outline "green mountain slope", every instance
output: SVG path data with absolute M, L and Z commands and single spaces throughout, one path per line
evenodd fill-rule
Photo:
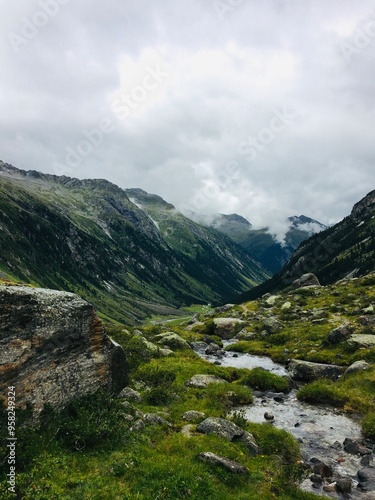
M 171 234 L 164 234 L 146 212 L 132 202 L 124 190 L 105 180 L 81 180 L 44 174 L 33 171 L 24 172 L 0 161 L 0 274 L 41 286 L 76 292 L 94 304 L 103 315 L 123 321 L 133 322 L 154 313 L 167 312 L 171 309 L 196 302 L 224 302 L 232 295 L 260 283 L 268 277 L 266 272 L 233 242 L 213 230 L 208 230 L 177 215 Z
M 274 292 L 285 288 L 304 273 L 315 273 L 323 285 L 331 284 L 343 278 L 359 277 L 375 271 L 375 191 L 372 191 L 353 207 L 351 214 L 334 226 L 320 233 L 313 236 L 301 244 L 285 267 L 270 280 L 242 295 L 237 301 L 250 300 L 268 292 Z

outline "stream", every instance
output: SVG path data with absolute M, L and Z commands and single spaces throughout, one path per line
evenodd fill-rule
M 361 429 L 359 423 L 339 412 L 335 408 L 322 405 L 313 405 L 299 401 L 296 396 L 297 392 L 294 388 L 289 394 L 271 392 L 265 393 L 254 392 L 254 403 L 250 406 L 243 406 L 235 410 L 244 410 L 245 416 L 250 422 L 265 423 L 265 412 L 271 413 L 275 418 L 271 424 L 292 434 L 299 441 L 303 459 L 307 462 L 313 458 L 317 458 L 332 468 L 335 477 L 350 477 L 352 481 L 352 491 L 348 497 L 334 492 L 327 492 L 323 490 L 323 486 L 313 482 L 307 477 L 300 486 L 302 490 L 323 496 L 339 499 L 343 498 L 362 499 L 375 499 L 375 492 L 364 492 L 357 488 L 358 481 L 357 472 L 365 466 L 361 464 L 362 457 L 345 452 L 343 445 L 344 438 L 361 439 Z M 259 366 L 280 376 L 288 375 L 287 370 L 281 365 L 275 363 L 267 357 L 238 353 L 227 352 L 224 357 L 218 357 L 214 355 L 206 355 L 203 349 L 198 349 L 197 353 L 209 361 L 224 366 L 252 369 Z M 234 341 L 223 341 L 224 347 L 230 345 Z

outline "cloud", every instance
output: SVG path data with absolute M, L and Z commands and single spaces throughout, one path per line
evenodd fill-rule
M 269 226 L 272 232 L 282 238 L 288 215 L 304 214 L 327 224 L 334 223 L 349 213 L 353 204 L 375 187 L 375 144 L 373 140 L 375 65 L 375 15 L 371 0 L 341 0 L 305 2 L 267 0 L 260 1 L 226 2 L 229 7 L 220 12 L 215 1 L 196 0 L 188 3 L 165 0 L 156 4 L 143 0 L 109 0 L 105 6 L 97 1 L 20 0 L 5 7 L 0 26 L 4 35 L 0 58 L 0 158 L 21 168 L 54 173 L 56 163 L 68 167 L 67 174 L 78 177 L 104 177 L 124 187 L 139 187 L 162 196 L 182 210 L 198 205 L 207 214 L 240 212 L 256 227 Z M 56 6 L 58 12 L 15 52 L 9 37 L 13 33 L 21 37 L 27 22 L 34 22 L 47 3 Z M 111 132 L 95 135 L 104 119 L 111 122 Z M 79 158 L 67 166 L 68 154 L 74 150 Z M 112 103 L 119 98 L 123 113 Z M 150 72 L 163 77 L 150 80 Z

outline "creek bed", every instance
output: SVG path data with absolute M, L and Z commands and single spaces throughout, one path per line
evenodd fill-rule
M 365 493 L 355 487 L 358 485 L 357 472 L 364 467 L 360 463 L 361 457 L 346 453 L 343 448 L 343 441 L 347 438 L 356 440 L 361 438 L 361 429 L 359 423 L 336 410 L 332 407 L 323 405 L 312 405 L 298 400 L 296 396 L 297 390 L 292 390 L 288 394 L 262 393 L 255 393 L 253 405 L 243 406 L 234 410 L 243 410 L 245 418 L 252 422 L 261 423 L 266 423 L 264 415 L 266 411 L 274 415 L 274 421 L 268 424 L 290 432 L 300 443 L 302 456 L 306 462 L 315 457 L 333 468 L 334 476 L 349 477 L 353 480 L 352 492 L 348 498 L 365 500 L 370 499 L 375 500 L 374 492 Z M 281 365 L 274 363 L 270 358 L 262 356 L 255 356 L 248 354 L 227 352 L 224 357 L 218 357 L 214 355 L 207 355 L 200 349 L 197 353 L 209 361 L 214 363 L 219 361 L 222 366 L 251 369 L 257 367 L 261 367 L 278 375 L 288 375 L 287 370 Z M 345 498 L 334 492 L 326 493 L 322 487 L 315 488 L 309 478 L 300 485 L 303 490 L 331 498 Z M 234 343 L 233 341 L 224 341 L 224 347 Z

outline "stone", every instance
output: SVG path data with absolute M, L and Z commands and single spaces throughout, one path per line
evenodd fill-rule
M 139 419 L 131 426 L 130 431 L 133 432 L 139 432 L 145 429 L 145 423 L 142 421 L 144 420 Z
M 366 467 L 362 469 L 357 473 L 357 474 L 359 482 L 358 487 L 360 489 L 367 492 L 371 491 L 375 491 L 375 468 L 373 467 Z
M 174 356 L 174 351 L 170 350 L 172 349 L 164 348 L 160 348 L 159 350 L 159 354 L 161 357 L 165 357 Z
M 5 394 L 8 386 L 17 386 L 17 407 L 25 407 L 27 403 L 33 404 L 35 417 L 43 408 L 44 404 L 48 403 L 57 408 L 65 406 L 72 399 L 95 392 L 100 388 L 117 394 L 128 382 L 128 368 L 124 351 L 120 345 L 110 339 L 106 334 L 102 323 L 92 305 L 73 293 L 22 286 L 0 286 L 0 394 Z
M 289 363 L 287 368 L 290 375 L 293 380 L 297 380 L 306 382 L 310 382 L 322 377 L 324 377 L 333 380 L 337 380 L 343 373 L 345 369 L 342 367 L 337 365 L 316 363 L 300 360 L 292 359 Z
M 354 334 L 350 336 L 350 337 L 347 341 L 347 342 L 351 347 L 358 348 L 370 348 L 375 347 L 375 335 L 367 334 Z
M 196 342 L 191 342 L 190 344 L 193 350 L 198 351 L 204 351 L 206 348 L 207 350 L 208 345 L 206 342 L 198 341 Z
M 344 373 L 346 375 L 363 371 L 369 369 L 370 365 L 369 363 L 364 360 L 360 360 L 355 362 L 346 369 Z
M 167 332 L 159 334 L 154 337 L 157 339 L 159 343 L 168 347 L 172 349 L 191 349 L 191 347 L 187 341 L 177 334 L 173 332 Z
M 281 310 L 286 311 L 291 309 L 292 305 L 290 301 L 286 301 L 283 305 L 282 303 Z
M 336 481 L 336 488 L 337 492 L 343 494 L 347 494 L 351 492 L 352 488 L 352 480 L 349 478 L 341 478 Z
M 310 459 L 310 466 L 313 473 L 319 475 L 323 478 L 328 478 L 332 477 L 332 468 L 323 462 L 321 460 L 314 457 Z
M 294 281 L 292 285 L 294 290 L 302 287 L 313 286 L 321 286 L 319 281 L 316 275 L 312 273 L 307 273 L 305 274 L 304 274 L 299 278 Z
M 372 453 L 371 449 L 367 448 L 360 442 L 359 441 L 348 438 L 347 437 L 344 441 L 344 451 L 351 454 L 368 455 Z
M 215 383 L 228 383 L 225 380 L 220 378 L 213 375 L 203 374 L 196 374 L 187 381 L 185 385 L 188 387 L 201 388 L 205 388 L 209 385 Z
M 242 329 L 235 337 L 236 339 L 241 340 L 246 340 L 244 341 L 250 340 L 257 336 L 258 335 L 254 332 L 249 332 L 245 329 Z
M 253 435 L 249 432 L 245 431 L 244 432 L 240 438 L 240 441 L 244 443 L 248 450 L 250 454 L 254 456 L 260 453 L 261 453 L 261 449 L 259 445 L 257 444 L 255 439 Z
M 325 343 L 332 344 L 338 344 L 343 342 L 349 338 L 352 333 L 352 328 L 347 325 L 342 325 L 332 330 L 327 336 L 325 340 Z
M 263 327 L 268 334 L 273 334 L 277 333 L 283 329 L 283 324 L 275 318 L 269 317 L 271 318 L 268 318 L 264 319 L 262 323 Z
M 125 387 L 118 395 L 118 398 L 135 401 L 136 402 L 141 403 L 142 401 L 142 397 L 139 392 L 136 391 L 129 387 Z
M 181 432 L 181 434 L 187 438 L 192 438 L 194 434 L 194 430 L 195 426 L 191 424 L 186 424 L 188 425 L 183 426 L 180 432 Z
M 199 411 L 191 410 L 186 412 L 182 415 L 182 419 L 186 421 L 192 421 L 200 419 L 202 420 L 203 419 L 206 417 L 205 413 Z
M 238 474 L 243 474 L 248 475 L 249 473 L 248 469 L 243 466 L 239 463 L 211 452 L 203 452 L 198 455 L 199 460 L 215 465 L 218 465 L 233 473 Z
M 278 295 L 272 295 L 265 300 L 267 301 L 265 301 L 267 305 L 271 306 L 271 307 L 275 305 L 278 299 L 279 300 L 281 297 Z
M 154 413 L 146 413 L 143 417 L 143 422 L 147 425 L 167 425 L 168 427 L 172 427 L 172 424 L 163 418 L 158 415 Z
M 274 415 L 268 412 L 265 412 L 264 414 L 264 418 L 268 421 L 274 421 L 275 418 Z
M 221 348 L 220 346 L 214 343 L 211 343 L 207 348 L 205 351 L 205 354 L 208 355 L 212 355 L 218 352 Z
M 213 321 L 215 334 L 224 339 L 231 339 L 244 327 L 246 323 L 242 320 L 235 318 L 215 318 Z
M 222 418 L 210 417 L 201 422 L 197 427 L 197 431 L 206 434 L 214 434 L 227 440 L 231 441 L 235 438 L 240 438 L 244 434 L 244 430 L 232 422 Z

